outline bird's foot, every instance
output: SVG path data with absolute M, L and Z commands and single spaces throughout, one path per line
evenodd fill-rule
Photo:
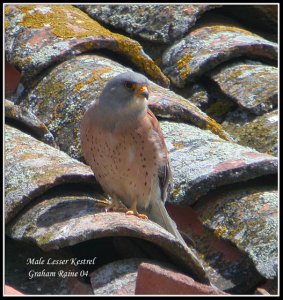
M 106 199 L 102 200 L 98 200 L 96 201 L 96 205 L 100 207 L 105 207 L 106 209 L 113 204 L 112 203 L 110 200 Z
M 139 218 L 147 220 L 148 218 L 145 214 L 141 214 L 136 211 L 132 210 L 128 210 L 127 212 L 126 210 L 126 215 L 134 215 L 138 217 Z
M 118 200 L 116 199 L 112 199 L 112 201 L 108 200 L 109 199 L 105 199 L 103 200 L 99 200 L 97 204 L 98 206 L 105 207 L 105 209 L 108 213 L 108 211 L 122 212 L 126 212 L 128 209 L 125 205 Z
M 121 202 L 117 200 L 118 201 L 113 202 L 111 207 L 112 211 L 119 212 L 124 212 L 128 211 L 128 208 Z

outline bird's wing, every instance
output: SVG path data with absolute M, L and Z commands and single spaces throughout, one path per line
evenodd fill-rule
M 166 199 L 170 181 L 171 182 L 172 178 L 172 174 L 170 164 L 169 154 L 167 148 L 164 137 L 157 119 L 153 113 L 150 109 L 148 109 L 147 114 L 148 119 L 149 119 L 152 126 L 152 128 L 157 135 L 157 139 L 160 144 L 160 148 L 163 152 L 163 162 L 159 167 L 158 174 L 161 193 L 161 198 L 164 203 Z

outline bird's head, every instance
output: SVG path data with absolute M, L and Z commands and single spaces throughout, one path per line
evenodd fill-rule
M 102 92 L 99 98 L 99 105 L 104 111 L 111 112 L 116 115 L 122 115 L 126 118 L 131 117 L 135 118 L 146 111 L 147 105 L 146 100 L 148 99 L 149 95 L 148 87 L 149 83 L 146 77 L 141 74 L 132 71 L 128 71 L 117 76 L 113 78 L 107 83 Z

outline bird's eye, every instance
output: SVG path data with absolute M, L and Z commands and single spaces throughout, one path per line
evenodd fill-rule
M 124 86 L 128 89 L 133 89 L 133 83 L 128 81 L 127 80 L 124 84 Z

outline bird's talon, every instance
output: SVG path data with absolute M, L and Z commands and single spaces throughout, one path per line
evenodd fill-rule
M 143 214 L 137 214 L 138 217 L 145 220 L 149 220 L 148 219 L 147 215 Z
M 106 199 L 104 200 L 97 200 L 97 201 L 96 205 L 100 207 L 105 207 L 106 209 L 110 207 L 111 205 L 111 201 L 110 201 Z
M 134 211 L 130 210 L 128 211 L 126 211 L 126 215 L 135 215 Z
M 138 217 L 139 218 L 147 220 L 148 218 L 145 214 L 141 214 L 132 210 L 130 210 L 126 212 L 126 215 L 133 215 Z
M 97 200 L 97 201 L 96 205 L 100 207 L 104 207 L 106 212 L 110 211 L 119 212 L 126 212 L 127 210 L 127 209 L 119 200 L 113 199 L 111 201 L 107 199 L 103 199 L 105 200 Z

